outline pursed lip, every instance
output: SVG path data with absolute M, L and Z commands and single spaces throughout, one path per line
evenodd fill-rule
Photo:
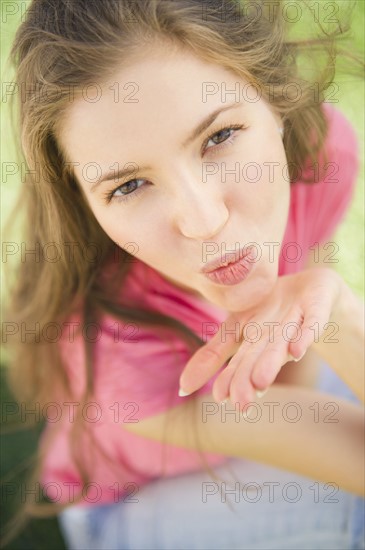
M 209 262 L 202 267 L 200 271 L 202 273 L 208 273 L 216 270 L 227 265 L 235 263 L 243 258 L 247 257 L 250 254 L 252 247 L 247 247 L 245 246 L 240 249 L 235 251 L 227 252 L 223 254 L 218 258 Z

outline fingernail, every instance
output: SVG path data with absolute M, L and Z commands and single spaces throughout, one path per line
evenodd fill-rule
M 178 394 L 180 397 L 184 397 L 189 395 L 192 393 L 190 392 L 185 392 L 183 389 L 179 388 Z
M 221 405 L 226 404 L 227 404 L 228 400 L 228 398 L 224 399 L 222 402 L 221 400 Z
M 293 356 L 293 360 L 296 362 L 300 361 L 304 356 L 306 352 L 305 350 L 302 355 L 298 358 L 294 358 Z
M 262 397 L 267 393 L 268 389 L 267 387 L 267 389 L 260 391 L 261 390 L 256 391 L 256 394 L 258 398 L 261 398 Z

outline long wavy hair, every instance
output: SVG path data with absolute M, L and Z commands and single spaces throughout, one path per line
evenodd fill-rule
M 13 108 L 16 114 L 15 133 L 18 138 L 19 160 L 28 168 L 11 221 L 22 213 L 24 240 L 28 248 L 40 246 L 40 257 L 30 257 L 16 266 L 16 276 L 9 294 L 6 317 L 14 323 L 40 326 L 40 341 L 26 341 L 12 336 L 7 373 L 9 385 L 18 402 L 45 404 L 62 396 L 72 398 L 71 388 L 58 346 L 46 340 L 41 328 L 55 322 L 61 323 L 76 311 L 81 312 L 85 323 L 99 322 L 105 313 L 120 319 L 151 327 L 162 335 L 171 330 L 187 343 L 192 353 L 204 343 L 201 338 L 177 320 L 161 313 L 129 307 L 116 301 L 134 257 L 126 250 L 118 248 L 119 260 L 109 285 L 102 285 L 101 277 L 108 261 L 115 256 L 117 246 L 103 231 L 89 207 L 57 141 L 57 128 L 68 108 L 71 88 L 76 97 L 88 84 L 103 83 L 119 68 L 148 51 L 152 43 L 187 48 L 201 59 L 228 69 L 258 88 L 281 116 L 284 127 L 284 143 L 292 186 L 299 167 L 305 168 L 316 162 L 327 135 L 326 119 L 321 106 L 325 98 L 325 91 L 334 79 L 338 54 L 347 59 L 349 67 L 361 67 L 361 60 L 347 48 L 339 48 L 339 43 L 348 37 L 353 5 L 343 14 L 341 21 L 325 29 L 319 22 L 314 26 L 318 32 L 306 38 L 296 38 L 281 0 L 276 10 L 270 10 L 270 3 L 261 1 L 217 0 L 202 1 L 192 0 L 33 0 L 17 30 L 10 57 L 18 90 Z M 59 513 L 67 504 L 26 502 L 19 511 L 10 530 L 12 536 L 33 516 L 45 516 Z M 77 451 L 78 435 L 86 428 L 80 414 L 76 419 L 70 437 L 72 454 L 84 484 L 91 478 Z M 93 393 L 93 344 L 85 339 L 86 359 L 84 366 L 86 383 L 81 404 L 86 403 Z M 41 254 L 45 244 L 56 243 L 60 254 L 57 262 L 50 262 Z M 95 262 L 85 262 L 82 252 L 92 242 L 100 253 Z M 31 483 L 38 479 L 43 459 L 39 452 L 34 461 Z M 67 243 L 77 243 L 72 262 L 68 261 Z M 308 177 L 305 183 L 314 184 L 315 180 Z

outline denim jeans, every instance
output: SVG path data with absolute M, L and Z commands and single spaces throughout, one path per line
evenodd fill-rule
M 224 480 L 214 480 L 204 471 L 154 481 L 141 488 L 136 495 L 138 502 L 124 502 L 86 507 L 75 505 L 69 507 L 57 517 L 69 550 L 94 549 L 101 550 L 190 549 L 305 550 L 360 550 L 365 548 L 364 532 L 365 500 L 350 493 L 292 473 L 248 460 L 236 458 L 213 470 Z M 327 365 L 323 362 L 318 389 L 358 402 L 357 398 Z

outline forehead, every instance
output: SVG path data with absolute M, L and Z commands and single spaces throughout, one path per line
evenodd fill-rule
M 120 157 L 126 162 L 135 161 L 143 156 L 143 161 L 149 150 L 153 153 L 160 153 L 161 141 L 172 143 L 173 138 L 183 140 L 200 121 L 216 109 L 234 102 L 240 103 L 247 111 L 258 110 L 261 100 L 255 102 L 244 100 L 255 92 L 248 81 L 222 66 L 208 62 L 185 50 L 173 49 L 169 52 L 158 49 L 122 68 L 116 68 L 112 78 L 100 85 L 96 84 L 83 88 L 81 96 L 71 103 L 59 125 L 58 138 L 62 148 L 70 161 L 84 163 L 98 161 L 105 168 Z
M 100 85 L 95 83 L 84 87 L 80 96 L 75 98 L 66 109 L 60 129 L 60 134 L 72 141 L 72 134 L 88 132 L 94 128 L 95 124 L 108 126 L 109 132 L 119 129 L 122 120 L 124 126 L 138 125 L 141 119 L 150 127 L 161 122 L 161 116 L 169 117 L 182 114 L 189 116 L 190 110 L 194 115 L 209 112 L 220 104 L 231 102 L 234 97 L 229 92 L 240 78 L 223 67 L 205 61 L 187 51 L 175 50 L 169 53 L 157 50 L 129 66 L 116 69 L 112 78 Z

